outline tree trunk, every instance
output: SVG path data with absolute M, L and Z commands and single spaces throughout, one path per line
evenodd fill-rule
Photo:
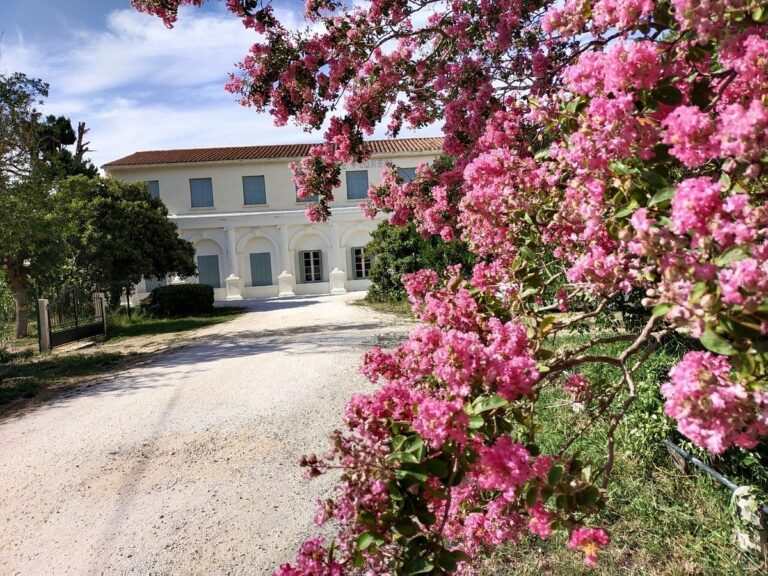
M 14 265 L 6 267 L 6 272 L 12 291 L 14 295 L 16 311 L 15 336 L 18 339 L 28 337 L 29 315 L 29 306 L 27 293 L 28 287 L 28 280 L 26 272 L 22 266 Z

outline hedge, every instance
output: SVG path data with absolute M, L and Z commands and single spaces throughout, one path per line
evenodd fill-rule
M 140 306 L 143 313 L 148 316 L 155 317 L 176 317 L 213 312 L 214 290 L 209 284 L 176 284 L 167 286 L 160 286 L 154 289 L 149 296 L 142 301 Z

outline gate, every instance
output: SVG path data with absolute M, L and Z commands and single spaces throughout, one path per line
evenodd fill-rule
M 46 308 L 50 348 L 60 346 L 66 343 L 104 334 L 106 333 L 106 326 L 104 300 L 102 296 L 80 288 L 72 288 L 49 303 Z

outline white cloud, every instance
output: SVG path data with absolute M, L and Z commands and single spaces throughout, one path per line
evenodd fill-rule
M 21 37 L 0 47 L 0 71 L 21 71 L 51 83 L 51 94 L 44 111 L 71 117 L 73 123 L 84 120 L 90 129 L 91 159 L 98 165 L 139 150 L 317 141 L 321 134 L 308 134 L 296 127 L 273 127 L 271 116 L 240 107 L 223 88 L 228 74 L 258 38 L 254 32 L 245 29 L 238 19 L 221 12 L 201 12 L 191 9 L 183 11 L 174 29 L 166 29 L 160 20 L 131 10 L 120 10 L 109 13 L 105 30 L 74 30 L 55 52 L 40 45 L 27 45 Z M 278 7 L 282 20 L 294 29 L 302 25 L 300 13 Z

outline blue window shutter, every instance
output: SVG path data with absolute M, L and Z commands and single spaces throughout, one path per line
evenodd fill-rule
M 197 178 L 195 179 L 190 179 L 191 207 L 212 207 L 214 204 L 212 184 L 212 178 Z
M 399 166 L 398 171 L 399 176 L 406 182 L 410 182 L 416 178 L 416 168 L 412 167 L 406 168 L 400 168 Z
M 150 192 L 150 196 L 153 198 L 160 198 L 159 181 L 155 180 L 151 181 L 147 181 L 146 183 L 148 187 Z
M 219 266 L 218 255 L 210 255 L 206 256 L 197 256 L 198 270 L 198 275 L 199 283 L 203 284 L 207 284 L 215 288 L 220 288 L 221 286 L 219 271 Z
M 265 180 L 264 176 L 243 176 L 243 185 L 244 205 L 261 204 L 266 204 L 266 197 Z
M 271 256 L 269 252 L 264 253 L 250 253 L 250 264 L 251 270 L 252 286 L 263 286 L 272 285 Z
M 349 199 L 363 199 L 367 198 L 368 189 L 369 185 L 368 180 L 368 174 L 367 170 L 363 170 L 359 171 L 346 171 L 347 197 Z

